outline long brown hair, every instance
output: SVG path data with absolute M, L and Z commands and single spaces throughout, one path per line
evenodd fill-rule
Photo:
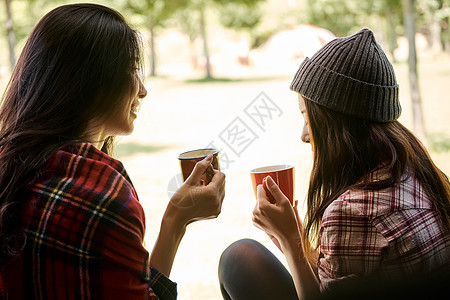
M 450 185 L 448 177 L 434 164 L 427 151 L 421 143 L 410 131 L 397 121 L 387 122 L 375 122 L 357 118 L 333 111 L 304 98 L 312 139 L 312 144 L 314 155 L 313 164 L 307 196 L 307 211 L 305 219 L 305 229 L 303 233 L 304 249 L 310 262 L 317 263 L 315 255 L 310 246 L 317 250 L 320 244 L 319 235 L 320 224 L 324 212 L 331 202 L 348 189 L 353 188 L 372 190 L 382 189 L 400 184 L 402 177 L 406 170 L 419 181 L 441 217 L 446 228 L 450 229 Z M 375 171 L 383 172 L 382 180 L 372 181 L 370 175 Z
M 28 186 L 39 177 L 39 171 L 43 164 L 62 146 L 78 141 L 84 141 L 88 122 L 93 119 L 106 118 L 113 113 L 119 103 L 135 88 L 135 71 L 140 65 L 141 42 L 138 33 L 132 30 L 121 15 L 116 11 L 106 7 L 94 4 L 73 4 L 58 7 L 43 17 L 35 27 L 25 45 L 4 95 L 0 112 L 0 267 L 4 265 L 20 251 L 25 241 L 25 236 L 21 227 L 20 211 L 23 204 L 23 196 Z M 112 137 L 108 137 L 101 151 L 110 152 Z

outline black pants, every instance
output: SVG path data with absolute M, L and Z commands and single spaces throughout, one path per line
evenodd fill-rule
M 243 300 L 260 300 L 269 299 L 276 300 L 278 299 L 283 300 L 298 299 L 293 281 L 291 275 L 281 262 L 266 248 L 258 242 L 248 239 L 244 239 L 231 244 L 223 253 L 220 259 L 219 266 L 219 278 L 221 291 L 224 299 Z
M 219 278 L 221 291 L 224 299 L 243 300 L 264 299 L 279 300 L 298 299 L 291 275 L 279 260 L 266 248 L 255 240 L 243 239 L 232 244 L 223 252 L 219 264 Z M 446 265 L 440 270 L 432 273 L 426 272 L 419 272 L 412 276 L 390 280 L 380 277 L 376 273 L 364 278 L 354 279 L 338 282 L 326 293 L 318 296 L 318 300 L 358 300 L 363 299 L 368 300 L 429 299 L 448 299 L 450 280 L 450 266 Z

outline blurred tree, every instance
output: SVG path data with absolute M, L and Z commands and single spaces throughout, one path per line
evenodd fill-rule
M 9 51 L 10 68 L 12 72 L 13 68 L 14 69 L 16 61 L 15 54 L 16 39 L 14 31 L 12 14 L 11 5 L 11 0 L 5 0 L 6 16 L 6 31 L 8 43 Z
M 440 40 L 439 35 L 436 27 L 440 27 L 439 26 L 434 15 L 438 1 L 436 0 L 417 0 L 415 4 L 416 6 L 416 29 L 424 35 L 427 40 L 427 43 L 430 49 L 434 52 L 439 52 L 439 47 L 442 46 L 437 44 L 440 44 L 435 42 Z
M 432 48 L 435 52 L 440 52 L 445 51 L 448 40 L 448 19 L 450 15 L 450 0 L 418 0 L 418 9 L 423 16 L 424 28 L 428 38 L 430 44 Z
M 206 79 L 212 79 L 210 57 L 208 39 L 208 37 L 206 29 L 207 28 L 205 16 L 205 6 L 201 5 L 200 5 L 198 6 L 197 6 L 199 14 L 200 33 L 202 37 L 203 43 L 203 47 L 205 62 L 205 70 L 206 74 L 205 75 Z
M 338 36 L 344 36 L 362 27 L 375 26 L 379 28 L 384 26 L 386 29 L 387 42 L 389 46 L 389 51 L 393 57 L 393 51 L 396 47 L 396 39 L 397 35 L 396 28 L 401 22 L 402 11 L 401 0 L 380 0 L 376 1 L 368 0 L 350 0 L 345 2 L 338 0 L 307 0 L 307 21 L 317 26 L 329 29 Z M 387 22 L 384 24 L 379 24 L 380 18 Z
M 374 30 L 380 32 L 384 32 L 377 41 L 383 44 L 387 44 L 388 51 L 394 62 L 396 61 L 394 51 L 397 47 L 397 29 L 402 22 L 402 11 L 401 0 L 380 0 L 376 1 L 368 0 L 349 0 L 344 2 L 339 0 L 307 0 L 306 22 L 328 29 L 333 32 L 336 36 L 344 36 L 352 33 L 364 27 L 375 27 Z
M 259 4 L 266 1 L 264 0 L 247 0 L 235 1 L 214 0 L 220 4 L 219 10 L 220 10 L 219 20 L 222 25 L 226 28 L 233 29 L 237 31 L 246 31 L 251 38 L 255 27 L 260 23 L 263 14 L 260 8 Z M 241 58 L 244 59 L 243 63 L 248 63 L 247 57 L 248 53 L 241 53 L 246 56 Z M 254 41 L 248 41 L 248 50 L 256 42 Z
M 417 58 L 415 41 L 416 27 L 416 13 L 415 0 L 402 0 L 403 11 L 404 17 L 405 31 L 408 39 L 409 51 L 408 61 L 409 69 L 410 97 L 411 96 L 413 115 L 413 127 L 415 133 L 425 146 L 428 146 L 428 140 L 425 128 L 423 116 L 420 92 L 418 83 L 417 64 Z
M 396 30 L 397 24 L 401 24 L 402 8 L 401 0 L 384 0 L 384 6 L 379 13 L 382 17 L 384 15 L 386 18 L 387 24 L 388 48 L 394 63 L 396 62 L 396 58 L 394 50 L 398 47 L 397 40 L 397 34 Z
M 179 29 L 183 33 L 187 35 L 189 40 L 189 47 L 191 63 L 194 65 L 194 68 L 197 67 L 197 55 L 195 49 L 195 42 L 199 35 L 200 35 L 198 23 L 199 23 L 198 17 L 196 13 L 197 11 L 192 9 L 192 7 L 187 7 L 177 11 L 174 15 L 172 21 L 173 21 L 172 26 Z
M 233 29 L 238 30 L 251 30 L 260 23 L 262 16 L 262 12 L 259 6 L 260 3 L 265 2 L 265 0 L 213 0 L 220 5 L 219 9 L 220 13 L 219 20 L 224 27 Z
M 6 19 L 5 23 L 6 25 L 6 36 L 8 44 L 10 66 L 11 72 L 16 64 L 16 58 L 15 51 L 17 47 L 24 38 L 26 38 L 32 29 L 36 22 L 38 17 L 46 6 L 45 4 L 54 4 L 54 2 L 59 2 L 62 0 L 30 0 L 14 1 L 14 6 L 12 0 L 4 0 L 5 5 Z
M 402 14 L 402 7 L 401 0 L 384 0 L 378 1 L 364 0 L 367 7 L 371 7 L 367 11 L 365 18 L 369 18 L 375 16 L 382 21 L 380 25 L 385 28 L 387 49 L 393 61 L 396 62 L 395 52 L 393 51 L 398 47 L 397 40 L 398 35 L 397 28 L 403 23 Z
M 191 60 L 195 67 L 204 67 L 205 71 L 205 80 L 213 79 L 210 58 L 207 28 L 208 28 L 206 15 L 209 7 L 213 4 L 214 0 L 189 0 L 187 5 L 180 11 L 175 14 L 175 17 L 182 32 L 188 35 L 191 47 Z M 199 61 L 196 54 L 194 52 L 194 43 L 197 37 L 201 37 L 202 41 L 203 60 Z
M 184 7 L 188 4 L 189 0 L 126 0 L 125 9 L 140 17 L 140 22 L 149 30 L 150 38 L 150 65 L 151 67 L 150 76 L 156 76 L 156 56 L 155 41 L 157 33 L 157 28 L 164 26 L 164 22 L 178 10 Z
M 358 22 L 357 23 L 358 16 L 369 14 L 371 9 L 370 1 L 352 0 L 345 1 L 335 0 L 307 0 L 307 21 L 311 24 L 328 29 L 333 32 L 337 36 L 344 36 L 348 34 Z
M 256 14 L 253 16 L 249 15 L 251 8 L 255 8 L 257 3 L 265 1 L 266 0 L 190 0 L 188 5 L 181 11 L 177 12 L 176 16 L 177 22 L 182 31 L 189 36 L 191 47 L 191 56 L 195 67 L 199 66 L 204 67 L 205 73 L 205 79 L 213 79 L 210 56 L 209 41 L 207 29 L 208 29 L 208 17 L 210 14 L 211 8 L 215 8 L 219 13 L 219 20 L 225 27 L 242 29 L 254 27 L 259 21 L 260 15 L 255 18 Z M 199 61 L 193 51 L 194 42 L 199 36 L 202 40 L 203 58 Z
M 443 0 L 441 8 L 437 13 L 438 18 L 441 20 L 441 33 L 443 48 L 444 51 L 450 49 L 450 0 Z

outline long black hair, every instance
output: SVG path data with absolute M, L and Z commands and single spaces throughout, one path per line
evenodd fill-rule
M 107 118 L 131 90 L 136 88 L 135 71 L 140 65 L 141 49 L 142 45 L 138 33 L 131 28 L 117 11 L 100 5 L 92 4 L 73 4 L 58 7 L 44 16 L 35 27 L 26 43 L 3 96 L 0 111 L 0 267 L 4 265 L 21 250 L 24 242 L 24 234 L 21 226 L 20 213 L 24 193 L 29 185 L 39 177 L 39 171 L 43 164 L 59 149 L 65 145 L 86 139 L 86 132 L 89 121 L 96 119 Z M 112 137 L 108 137 L 102 149 L 105 153 L 109 153 Z

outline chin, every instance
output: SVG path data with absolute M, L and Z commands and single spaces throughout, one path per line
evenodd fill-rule
M 130 126 L 132 127 L 130 128 L 126 131 L 122 134 L 124 135 L 128 135 L 132 134 L 134 130 L 134 126 Z
M 127 136 L 131 134 L 134 130 L 134 126 L 132 125 L 131 125 L 127 127 L 120 128 L 120 130 L 117 130 L 115 134 L 116 135 L 123 136 Z

